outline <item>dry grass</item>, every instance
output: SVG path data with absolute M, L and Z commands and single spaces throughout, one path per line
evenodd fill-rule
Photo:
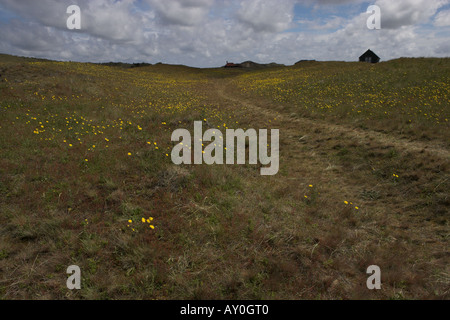
M 449 293 L 448 212 L 449 205 L 448 92 L 449 59 L 405 59 L 375 65 L 331 62 L 247 72 L 157 65 L 138 68 L 122 68 L 87 64 L 47 62 L 1 56 L 0 61 L 0 147 L 0 296 L 7 299 L 421 299 L 446 299 Z M 174 166 L 169 157 L 172 146 L 170 135 L 175 128 L 193 129 L 193 121 L 204 119 L 214 128 L 280 128 L 280 172 L 275 176 L 261 177 L 258 165 L 206 165 Z M 80 265 L 82 272 L 82 290 L 72 292 L 66 288 L 66 268 L 72 264 Z M 366 268 L 372 264 L 380 265 L 382 275 L 382 290 L 372 291 L 366 288 Z M 140 219 L 153 217 L 154 230 Z M 425 102 L 427 111 L 411 111 Z M 365 110 L 351 109 L 367 101 Z M 331 108 L 321 108 L 318 102 L 328 104 Z

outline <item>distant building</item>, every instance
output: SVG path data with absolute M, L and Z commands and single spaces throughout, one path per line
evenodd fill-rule
M 245 61 L 239 64 L 231 63 L 227 61 L 225 66 L 223 67 L 226 68 L 237 68 L 254 69 L 258 69 L 270 67 L 282 67 L 286 66 L 284 64 L 280 64 L 273 62 L 264 64 L 258 63 L 251 61 Z
M 364 54 L 359 57 L 359 61 L 362 62 L 374 63 L 378 63 L 380 60 L 380 59 L 374 52 L 369 49 Z
M 232 68 L 241 67 L 241 65 L 237 64 L 231 63 L 227 61 L 225 66 L 223 67 L 226 68 Z

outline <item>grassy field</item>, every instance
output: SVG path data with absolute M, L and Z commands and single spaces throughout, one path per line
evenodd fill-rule
M 260 69 L 199 69 L 161 64 L 134 68 L 67 62 L 56 62 L 0 55 L 0 298 L 11 299 L 448 299 L 450 287 L 449 230 L 450 90 L 450 59 L 399 59 L 377 64 L 334 62 L 303 62 L 294 66 Z M 177 127 L 192 130 L 196 119 L 218 128 L 280 129 L 280 170 L 276 176 L 260 176 L 259 165 L 174 165 L 171 160 L 171 134 Z M 81 268 L 82 290 L 67 290 L 67 267 L 74 264 Z M 367 267 L 374 264 L 381 268 L 382 290 L 367 290 Z

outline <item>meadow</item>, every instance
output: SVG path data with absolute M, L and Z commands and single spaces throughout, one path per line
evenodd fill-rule
M 71 62 L 58 62 L 0 55 L 0 297 L 4 299 L 445 299 L 449 297 L 450 279 L 448 242 L 450 133 L 449 129 L 450 59 L 404 58 L 376 64 L 341 62 L 303 62 L 293 66 L 258 69 L 202 69 L 160 64 L 130 68 L 123 65 L 114 66 Z M 280 170 L 275 176 L 260 176 L 260 165 L 174 165 L 171 160 L 171 133 L 181 127 L 192 132 L 194 120 L 224 131 L 228 128 L 280 129 Z M 68 265 L 79 265 L 83 282 L 79 291 L 66 288 Z M 382 290 L 368 290 L 366 268 L 378 264 L 382 277 Z

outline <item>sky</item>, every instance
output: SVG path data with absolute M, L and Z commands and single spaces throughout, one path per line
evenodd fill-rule
M 322 61 L 357 61 L 359 56 L 370 48 L 384 61 L 402 57 L 450 57 L 450 0 L 374 0 L 370 1 L 354 0 L 0 0 L 0 53 L 65 61 L 96 62 L 136 62 L 180 64 L 196 67 L 216 67 L 224 65 L 226 61 L 238 63 L 249 60 L 261 63 L 275 62 L 290 65 L 300 60 L 311 59 Z M 80 7 L 81 26 L 79 30 L 67 28 L 67 21 L 72 15 L 66 11 L 71 4 Z M 373 13 L 366 12 L 370 4 L 380 7 L 381 29 L 371 29 L 367 28 L 367 21 Z

